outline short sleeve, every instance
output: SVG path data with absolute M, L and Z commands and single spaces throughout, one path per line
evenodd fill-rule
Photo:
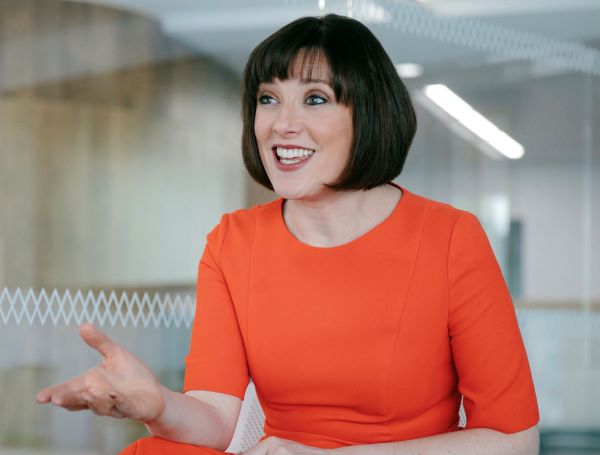
M 535 425 L 539 419 L 538 407 L 526 352 L 521 337 L 511 297 L 487 237 L 476 217 L 468 212 L 461 212 L 453 228 L 448 258 L 449 302 L 449 333 L 452 351 L 467 419 L 467 428 L 488 428 L 507 433 L 522 431 Z
M 196 309 L 191 338 L 190 350 L 186 360 L 186 369 L 184 381 L 184 390 L 206 390 L 229 394 L 243 399 L 249 379 L 245 350 L 235 310 L 225 278 L 219 265 L 219 254 L 226 224 L 222 221 L 208 236 L 206 246 L 199 264 L 196 294 Z

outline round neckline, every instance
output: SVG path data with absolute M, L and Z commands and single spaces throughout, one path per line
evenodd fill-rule
M 303 242 L 298 239 L 291 233 L 286 224 L 283 214 L 283 206 L 285 199 L 283 198 L 279 198 L 277 208 L 278 206 L 278 221 L 284 233 L 289 240 L 302 248 L 313 250 L 326 251 L 331 251 L 351 247 L 364 241 L 388 225 L 397 215 L 405 204 L 405 200 L 409 193 L 405 188 L 393 182 L 390 182 L 391 185 L 401 190 L 401 196 L 390 214 L 385 219 L 358 237 L 348 242 L 337 245 L 325 247 L 311 245 Z

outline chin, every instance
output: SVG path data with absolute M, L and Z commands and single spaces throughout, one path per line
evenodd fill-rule
M 311 190 L 313 191 L 297 189 L 289 188 L 279 188 L 275 187 L 275 191 L 278 196 L 284 199 L 289 200 L 315 201 L 323 198 L 327 196 L 328 192 L 325 190 Z
M 275 193 L 280 197 L 287 200 L 293 200 L 302 199 L 305 197 L 301 192 L 290 190 L 285 190 L 275 187 Z
M 284 199 L 293 200 L 304 199 L 314 197 L 313 192 L 308 191 L 304 188 L 300 188 L 300 187 L 296 185 L 286 184 L 280 184 L 274 183 L 273 185 L 275 193 L 280 197 Z

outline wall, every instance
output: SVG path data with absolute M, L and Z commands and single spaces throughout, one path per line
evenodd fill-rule
M 239 79 L 209 58 L 186 57 L 184 47 L 170 41 L 150 19 L 94 6 L 54 1 L 3 4 L 2 20 L 14 26 L 0 35 L 5 64 L 9 60 L 5 49 L 19 50 L 18 67 L 24 78 L 16 80 L 15 65 L 0 64 L 0 77 L 5 89 L 0 94 L 0 212 L 4 221 L 0 233 L 0 283 L 9 286 L 60 287 L 122 287 L 193 282 L 206 233 L 218 222 L 221 214 L 244 205 L 246 179 L 240 154 Z M 54 45 L 34 46 L 34 40 L 44 41 L 51 35 Z M 86 38 L 83 42 L 72 39 L 72 32 Z
M 600 81 L 596 78 L 569 73 L 548 78 L 532 79 L 511 85 L 500 85 L 477 91 L 464 90 L 459 92 L 472 105 L 524 145 L 527 154 L 521 160 L 493 159 L 472 143 L 456 134 L 418 101 L 418 92 L 414 90 L 419 120 L 419 129 L 404 171 L 398 181 L 414 191 L 477 213 L 486 229 L 501 265 L 506 266 L 507 227 L 511 217 L 523 222 L 522 257 L 522 302 L 534 304 L 572 304 L 586 301 L 597 306 L 600 300 L 600 219 L 600 137 L 594 127 L 600 123 Z M 506 219 L 498 221 L 493 208 L 499 202 L 506 204 Z

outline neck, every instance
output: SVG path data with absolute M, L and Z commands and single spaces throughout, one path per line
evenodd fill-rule
M 285 222 L 292 235 L 302 242 L 313 246 L 328 247 L 339 245 L 349 242 L 360 236 L 381 222 L 391 214 L 397 203 L 401 192 L 393 185 L 382 185 L 366 191 L 344 191 L 332 192 L 323 197 L 313 200 L 286 200 L 283 209 L 283 214 Z

